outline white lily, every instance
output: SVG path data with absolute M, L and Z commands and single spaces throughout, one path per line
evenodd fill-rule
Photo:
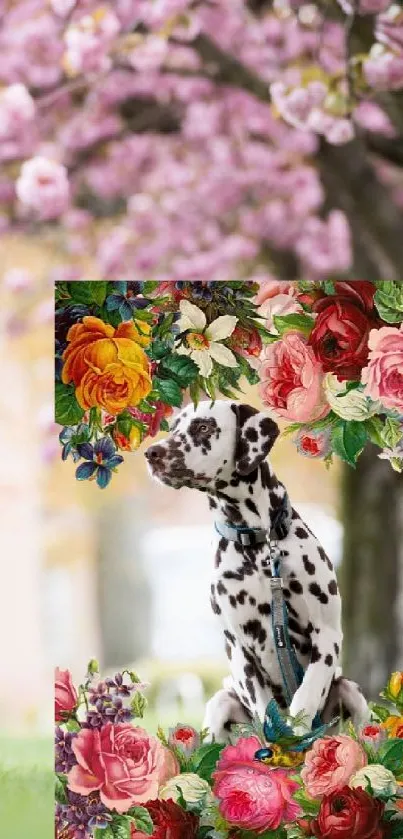
M 349 391 L 347 389 L 346 382 L 340 382 L 334 374 L 328 373 L 324 378 L 324 388 L 327 400 L 334 413 L 343 419 L 348 420 L 362 421 L 379 412 L 380 407 L 379 402 L 374 402 L 369 399 L 362 390 L 355 388 Z
M 210 376 L 213 369 L 213 360 L 224 367 L 238 367 L 236 358 L 232 351 L 220 342 L 229 337 L 233 332 L 238 321 L 237 317 L 228 315 L 220 316 L 207 326 L 206 316 L 200 308 L 186 300 L 181 300 L 180 305 L 181 315 L 178 324 L 180 332 L 190 330 L 187 335 L 182 346 L 177 349 L 177 353 L 190 356 L 199 368 L 201 375 L 206 378 Z

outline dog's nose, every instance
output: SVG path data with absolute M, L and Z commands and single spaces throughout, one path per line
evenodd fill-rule
M 150 447 L 146 450 L 145 455 L 148 461 L 155 465 L 161 464 L 165 456 L 165 450 L 161 444 L 157 444 Z

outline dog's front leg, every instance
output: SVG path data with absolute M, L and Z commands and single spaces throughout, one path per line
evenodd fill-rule
M 296 692 L 290 706 L 290 715 L 295 717 L 303 711 L 304 719 L 304 724 L 301 728 L 301 733 L 306 732 L 306 727 L 311 728 L 313 720 L 329 690 L 338 662 L 338 651 L 341 645 L 341 632 L 329 627 L 322 626 L 318 632 L 313 632 L 311 637 L 313 641 L 311 662 L 306 669 L 302 683 Z

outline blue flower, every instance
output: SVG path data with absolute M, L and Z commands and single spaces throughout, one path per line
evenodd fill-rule
M 70 453 L 75 463 L 80 459 L 80 455 L 77 450 L 77 444 L 81 437 L 81 443 L 89 433 L 88 425 L 81 424 L 76 427 L 69 427 L 67 426 L 63 428 L 59 435 L 59 441 L 63 444 L 62 455 L 62 460 L 65 461 L 69 457 Z
M 106 488 L 112 477 L 112 473 L 123 460 L 122 455 L 116 455 L 116 448 L 110 437 L 104 437 L 93 445 L 87 442 L 78 445 L 77 450 L 79 454 L 85 461 L 76 469 L 76 478 L 79 480 L 95 479 L 100 488 Z
M 106 307 L 108 311 L 118 311 L 123 321 L 127 321 L 131 320 L 136 309 L 143 309 L 147 308 L 149 301 L 145 298 L 139 296 L 143 284 L 139 282 L 117 282 L 115 285 L 116 290 L 106 298 Z

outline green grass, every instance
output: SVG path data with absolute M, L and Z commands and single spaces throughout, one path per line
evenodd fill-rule
M 53 757 L 52 750 L 53 746 L 51 738 L 12 738 L 0 735 L 0 834 L 8 839 L 49 839 L 54 835 L 53 818 L 53 778 L 52 765 Z

